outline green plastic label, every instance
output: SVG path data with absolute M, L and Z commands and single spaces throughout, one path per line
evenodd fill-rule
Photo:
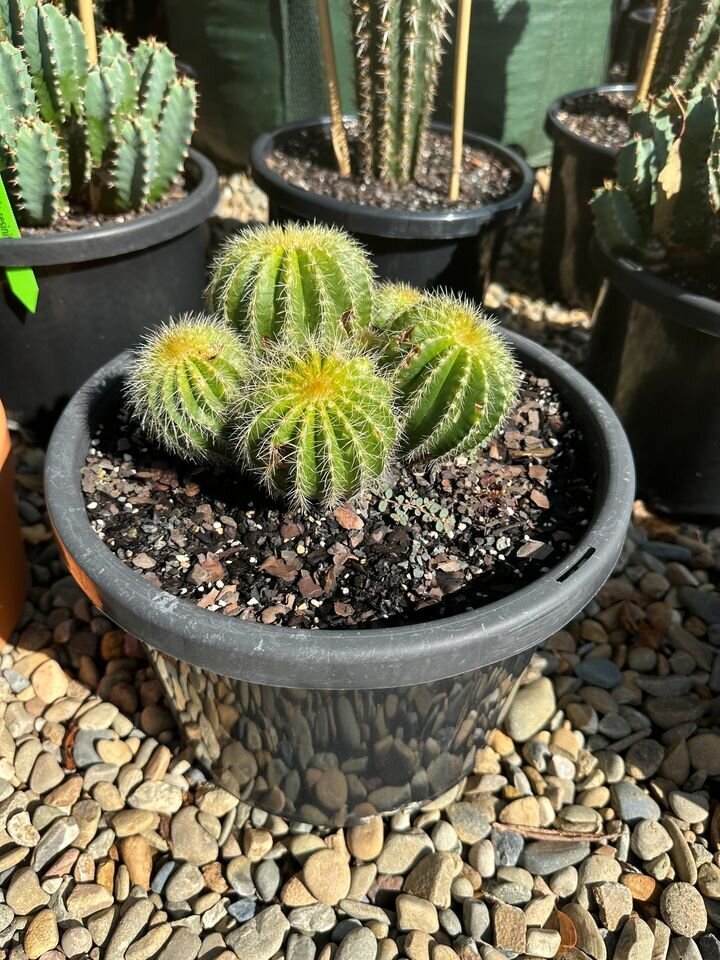
M 28 311 L 35 314 L 39 295 L 39 290 L 36 278 L 32 269 L 19 267 L 21 268 L 6 268 L 6 274 L 9 286 L 14 295 Z M 21 234 L 16 221 L 4 183 L 0 178 L 0 238 L 4 239 L 13 238 L 20 238 Z

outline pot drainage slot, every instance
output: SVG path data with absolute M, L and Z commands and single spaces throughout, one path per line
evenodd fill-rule
M 563 582 L 576 572 L 581 567 L 589 560 L 591 556 L 595 554 L 596 550 L 595 548 L 591 546 L 585 552 L 573 565 L 562 574 L 556 578 L 556 582 Z

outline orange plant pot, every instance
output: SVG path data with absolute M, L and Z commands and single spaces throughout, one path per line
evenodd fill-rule
M 23 607 L 28 585 L 27 565 L 16 507 L 14 485 L 14 472 L 10 439 L 5 412 L 0 402 L 0 641 L 7 641 L 16 625 Z

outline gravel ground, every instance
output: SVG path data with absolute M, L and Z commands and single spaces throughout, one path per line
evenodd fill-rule
M 34 582 L 18 633 L 0 653 L 0 958 L 56 960 L 89 956 L 96 960 L 273 960 L 455 960 L 564 957 L 570 960 L 710 960 L 720 959 L 720 625 L 720 531 L 677 526 L 648 515 L 638 503 L 618 569 L 585 611 L 539 650 L 500 729 L 491 732 L 471 777 L 422 810 L 339 831 L 322 831 L 267 815 L 211 785 L 184 751 L 159 686 L 139 644 L 95 611 L 64 572 L 47 526 L 42 497 L 42 451 L 18 441 L 18 492 Z M 536 240 L 535 213 L 508 255 L 494 290 L 507 320 L 581 360 L 588 319 L 540 302 L 522 269 Z M 527 296 L 506 291 L 522 280 Z

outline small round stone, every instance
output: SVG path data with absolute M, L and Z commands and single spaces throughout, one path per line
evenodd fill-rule
M 707 910 L 702 896 L 698 890 L 690 884 L 685 882 L 675 882 L 666 887 L 661 896 L 660 905 L 661 915 L 674 934 L 687 937 L 694 937 L 705 931 L 707 924 Z
M 351 880 L 350 868 L 345 858 L 339 853 L 333 850 L 328 849 L 316 852 L 309 857 L 303 868 L 303 880 L 306 887 L 317 900 L 330 905 L 334 905 L 347 896 L 349 892 Z

